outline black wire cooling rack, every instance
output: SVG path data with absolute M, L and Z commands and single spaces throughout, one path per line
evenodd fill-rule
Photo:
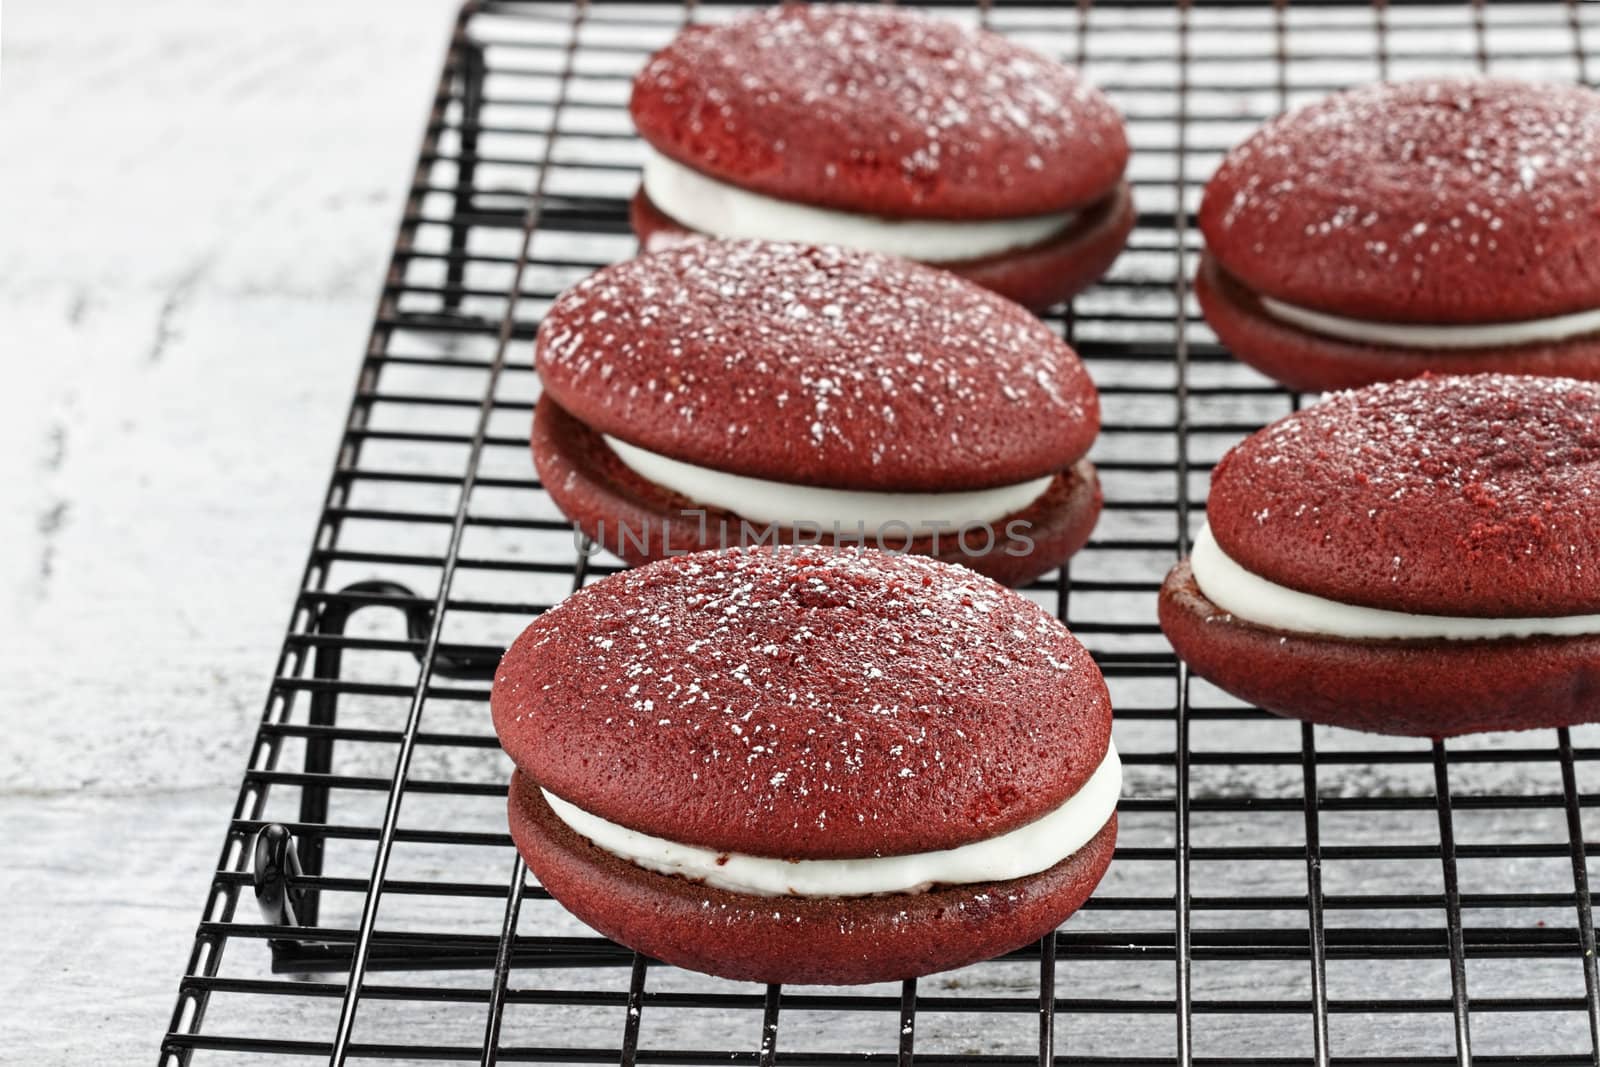
M 1354 82 L 1467 70 L 1581 80 L 1593 72 L 1597 14 L 1588 4 L 945 6 L 1087 68 L 1129 116 L 1140 224 L 1112 276 L 1051 321 L 1079 346 L 1104 395 L 1105 429 L 1096 452 L 1108 499 L 1096 539 L 1065 574 L 1030 589 L 1088 643 L 1111 682 L 1128 782 L 1117 859 L 1096 897 L 1054 936 L 1004 959 L 898 986 L 786 989 L 726 983 L 652 963 L 581 928 L 528 877 L 507 836 L 503 799 L 509 768 L 490 730 L 486 684 L 500 651 L 531 617 L 616 563 L 585 555 L 534 480 L 527 444 L 534 381 L 530 341 L 549 300 L 595 267 L 633 252 L 625 211 L 641 155 L 624 110 L 631 73 L 686 20 L 727 17 L 720 5 L 469 3 L 455 25 L 320 521 L 160 1062 L 315 1061 L 741 1064 L 1600 1063 L 1600 1015 L 1588 867 L 1599 808 L 1600 734 L 1591 728 L 1427 742 L 1380 738 L 1274 720 L 1187 676 L 1155 627 L 1156 587 L 1201 517 L 1208 468 L 1227 446 L 1299 401 L 1228 358 L 1198 319 L 1187 287 L 1198 245 L 1191 211 L 1219 154 L 1276 111 Z

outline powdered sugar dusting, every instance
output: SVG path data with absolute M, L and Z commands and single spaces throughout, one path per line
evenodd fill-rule
M 1128 152 L 1119 117 L 1104 97 L 1066 68 L 995 35 L 888 6 L 785 5 L 769 8 L 718 26 L 692 28 L 651 59 L 637 79 L 633 111 L 644 137 L 681 162 L 773 195 L 865 212 L 968 216 L 1025 215 L 1075 207 L 1106 192 L 1121 173 Z
M 870 855 L 948 847 L 1017 826 L 1063 802 L 1103 757 L 1110 723 L 1104 687 L 1090 658 L 1062 625 L 1032 602 L 968 570 L 917 557 L 821 549 L 753 549 L 678 558 L 620 574 L 582 591 L 536 620 L 508 654 L 494 688 L 495 722 L 508 752 L 544 786 L 611 821 L 675 840 L 761 855 Z M 670 810 L 650 812 L 639 796 L 675 798 Z M 594 763 L 626 765 L 626 789 Z
M 1344 392 L 1268 426 L 1229 452 L 1214 473 L 1208 517 L 1219 544 L 1246 568 L 1281 584 L 1341 601 L 1426 614 L 1500 616 L 1585 614 L 1600 607 L 1600 384 L 1555 378 L 1477 375 L 1411 380 Z
M 1087 451 L 1098 426 L 1098 407 L 1092 384 L 1071 348 L 1024 310 L 948 273 L 869 253 L 763 242 L 702 242 L 606 268 L 566 292 L 549 312 L 538 337 L 537 362 L 546 387 L 561 405 L 595 428 L 675 459 L 773 480 L 901 490 L 979 488 L 995 483 L 998 469 L 1015 481 L 1065 468 Z
M 1600 216 L 1595 174 L 1600 161 L 1600 93 L 1581 87 L 1476 79 L 1420 81 L 1367 87 L 1329 97 L 1271 122 L 1228 156 L 1207 189 L 1200 220 L 1209 244 L 1226 269 L 1259 291 L 1310 307 L 1367 318 L 1423 322 L 1487 321 L 1533 318 L 1600 306 L 1600 271 L 1573 256 L 1595 248 Z

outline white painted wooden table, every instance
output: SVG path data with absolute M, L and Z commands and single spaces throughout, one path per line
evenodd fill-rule
M 166 1025 L 318 507 L 455 5 L 451 0 L 209 3 L 193 0 L 62 4 L 9 0 L 4 11 L 0 106 L 0 340 L 8 381 L 0 396 L 0 590 L 0 729 L 0 821 L 7 847 L 0 882 L 7 932 L 0 960 L 0 1063 L 151 1063 Z

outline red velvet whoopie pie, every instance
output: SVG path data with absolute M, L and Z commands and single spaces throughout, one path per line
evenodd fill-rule
M 1268 426 L 1231 450 L 1214 470 L 1203 528 L 1189 557 L 1171 571 L 1160 594 L 1160 623 L 1181 659 L 1223 689 L 1280 715 L 1378 732 L 1439 738 L 1471 732 L 1553 727 L 1600 719 L 1600 384 L 1539 376 L 1477 375 L 1421 378 L 1341 393 Z
M 962 567 L 871 550 L 779 547 L 677 557 L 604 578 L 539 617 L 506 652 L 490 696 L 495 729 L 517 768 L 508 796 L 511 833 L 530 869 L 562 905 L 600 932 L 655 959 L 728 978 L 764 982 L 848 984 L 905 979 L 997 956 L 1047 935 L 1088 898 L 1113 856 L 1120 777 L 1107 690 L 1093 660 L 1062 624 L 1032 602 Z
M 535 359 L 543 389 L 534 417 L 532 448 L 540 479 L 562 511 L 595 542 L 634 565 L 677 553 L 748 543 L 851 543 L 961 562 L 1006 584 L 1022 584 L 1056 568 L 1087 541 L 1101 506 L 1095 468 L 1084 458 L 1098 432 L 1098 396 L 1073 349 L 1024 309 L 955 275 L 897 258 L 840 248 L 707 240 L 601 269 L 563 294 L 550 309 L 537 335 Z
M 1195 282 L 1202 309 L 1218 337 L 1238 358 L 1294 389 L 1325 390 L 1437 373 L 1508 372 L 1600 379 L 1600 93 L 1584 87 L 1488 79 L 1432 79 L 1371 86 L 1337 94 L 1273 120 L 1229 154 L 1207 186 L 1198 217 L 1207 248 Z
M 644 247 L 652 251 L 704 235 L 846 245 L 936 263 L 1036 310 L 1068 298 L 1105 273 L 1125 243 L 1136 218 L 1124 172 L 1130 154 L 1121 118 L 1113 106 L 1075 72 L 1000 36 L 889 5 L 783 4 L 716 24 L 691 26 L 649 60 L 634 82 L 630 113 L 649 150 L 631 219 Z

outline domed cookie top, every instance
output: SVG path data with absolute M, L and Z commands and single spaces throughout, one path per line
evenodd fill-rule
M 1477 375 L 1414 379 L 1339 394 L 1270 425 L 1232 449 L 1214 470 L 1206 516 L 1219 547 L 1243 568 L 1280 585 L 1341 602 L 1419 614 L 1497 617 L 1577 615 L 1600 610 L 1600 384 L 1556 378 Z
M 1098 397 L 1072 349 L 1023 309 L 949 273 L 873 253 L 756 242 L 705 242 L 633 259 L 602 270 L 567 291 L 550 310 L 537 336 L 536 361 L 544 388 L 560 406 L 597 431 L 686 463 L 778 482 L 865 490 L 938 491 L 985 488 L 1060 472 L 1087 452 L 1098 430 Z
M 1469 324 L 1535 319 L 1600 308 L 1600 95 L 1588 88 L 1499 80 L 1427 80 L 1371 86 L 1334 95 L 1272 121 L 1228 155 L 1206 188 L 1199 219 L 1209 249 L 1224 269 L 1253 291 L 1296 305 L 1361 320 Z
M 960 219 L 997 218 L 1062 211 L 1097 199 L 1118 183 L 1129 153 L 1120 117 L 1107 100 L 1070 70 L 999 36 L 889 6 L 785 4 L 742 16 L 724 24 L 690 27 L 648 62 L 635 82 L 630 109 L 641 136 L 665 156 L 729 183 L 779 199 L 868 214 Z
M 822 859 L 929 852 L 997 836 L 1042 816 L 1071 798 L 1106 757 L 1112 712 L 1100 671 L 1067 629 L 1031 601 L 963 568 L 918 557 L 814 549 L 741 549 L 678 557 L 619 574 L 580 591 L 536 620 L 514 643 L 501 665 L 491 699 L 496 731 L 514 761 L 546 790 L 606 820 L 668 840 L 753 855 Z

